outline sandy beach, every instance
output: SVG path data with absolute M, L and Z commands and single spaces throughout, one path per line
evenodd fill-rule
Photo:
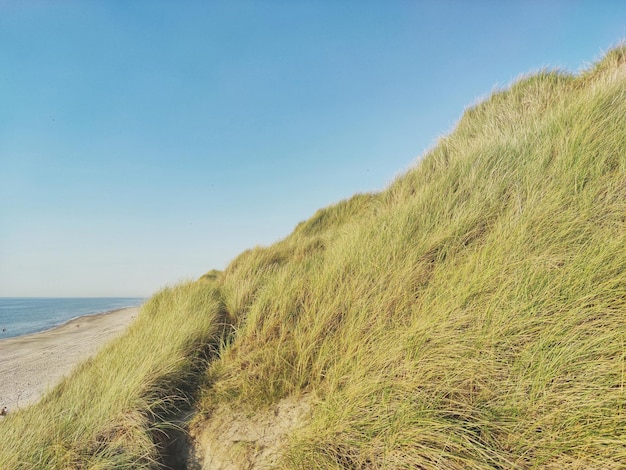
M 39 400 L 47 390 L 55 385 L 79 363 L 93 355 L 105 344 L 123 333 L 137 316 L 140 308 L 135 307 L 112 311 L 107 313 L 77 318 L 61 326 L 39 333 L 0 340 L 0 408 L 7 406 L 10 412 L 29 405 Z

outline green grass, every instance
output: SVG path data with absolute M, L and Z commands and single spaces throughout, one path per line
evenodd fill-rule
M 283 461 L 284 468 L 613 468 L 626 465 L 625 375 L 626 309 L 626 77 L 623 49 L 616 49 L 590 71 L 578 77 L 548 70 L 524 79 L 467 111 L 452 134 L 446 137 L 418 165 L 380 194 L 363 195 L 319 212 L 281 243 L 244 253 L 224 272 L 221 283 L 226 303 L 238 326 L 235 342 L 208 371 L 214 384 L 205 394 L 203 405 L 207 413 L 219 402 L 236 400 L 243 408 L 270 404 L 287 395 L 311 391 L 319 398 L 309 422 L 294 435 Z
M 415 166 L 381 193 L 360 195 L 318 212 L 278 244 L 246 250 L 222 272 L 211 271 L 197 282 L 161 292 L 151 300 L 130 332 L 85 365 L 40 404 L 1 423 L 0 468 L 136 468 L 156 466 L 158 437 L 177 407 L 191 401 L 199 410 L 194 426 L 201 428 L 216 407 L 225 402 L 252 413 L 289 395 L 312 394 L 312 414 L 290 438 L 280 468 L 444 468 L 449 469 L 624 468 L 626 464 L 626 47 L 618 47 L 580 76 L 547 70 L 524 78 L 466 111 L 455 129 Z

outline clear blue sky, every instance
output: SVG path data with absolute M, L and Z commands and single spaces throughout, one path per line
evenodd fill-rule
M 577 71 L 600 57 L 602 52 L 626 37 L 626 2 L 618 1 L 315 1 L 276 0 L 207 2 L 143 1 L 0 1 L 0 296 L 147 296 L 166 285 L 196 277 L 213 268 L 222 269 L 242 250 L 281 239 L 317 209 L 360 192 L 380 190 L 418 159 L 438 137 L 450 131 L 465 108 L 521 74 L 547 66 Z

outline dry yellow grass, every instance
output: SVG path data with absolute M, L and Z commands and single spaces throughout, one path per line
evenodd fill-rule
M 319 212 L 281 243 L 243 253 L 224 273 L 221 284 L 225 302 L 238 327 L 235 342 L 208 371 L 214 384 L 204 397 L 207 411 L 218 402 L 237 400 L 244 408 L 273 403 L 287 395 L 313 391 L 319 398 L 308 423 L 294 435 L 281 465 L 286 468 L 618 468 L 626 465 L 625 377 L 626 303 L 626 49 L 617 48 L 591 70 L 578 77 L 547 71 L 525 78 L 466 112 L 453 133 L 445 137 L 418 165 L 380 194 L 362 195 Z

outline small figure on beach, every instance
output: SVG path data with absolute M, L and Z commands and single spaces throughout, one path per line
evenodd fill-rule
M 5 405 L 0 412 L 0 416 L 6 416 L 8 412 L 8 409 Z
M 2 332 L 6 332 L 6 328 L 4 326 L 2 329 Z

